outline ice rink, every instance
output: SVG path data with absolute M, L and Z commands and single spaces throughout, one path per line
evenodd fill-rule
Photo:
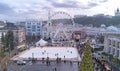
M 28 50 L 25 51 L 16 58 L 20 58 L 25 59 L 34 58 L 38 58 L 36 59 L 40 60 L 43 58 L 47 58 L 48 56 L 50 60 L 56 60 L 57 57 L 62 59 L 63 60 L 79 61 L 81 61 L 81 59 L 76 48 L 70 47 L 36 47 L 32 48 Z

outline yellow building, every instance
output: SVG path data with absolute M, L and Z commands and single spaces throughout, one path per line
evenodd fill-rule
M 7 22 L 5 26 L 1 28 L 0 29 L 0 39 L 3 32 L 4 36 L 8 31 L 9 30 L 13 31 L 14 39 L 15 44 L 19 44 L 25 41 L 25 31 L 24 27 L 20 27 L 19 25 L 19 27 L 15 25 L 13 24 L 15 23 L 11 23 Z

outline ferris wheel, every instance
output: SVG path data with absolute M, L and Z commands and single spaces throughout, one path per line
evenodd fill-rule
M 72 17 L 72 16 L 65 12 L 60 11 L 58 12 L 53 13 L 50 17 L 52 26 L 53 25 L 59 24 L 68 25 L 75 25 L 74 21 Z

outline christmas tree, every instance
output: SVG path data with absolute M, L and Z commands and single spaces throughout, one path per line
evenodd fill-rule
M 87 41 L 86 44 L 86 48 L 84 50 L 84 55 L 82 61 L 80 65 L 80 71 L 94 71 L 92 60 L 92 54 L 89 41 Z

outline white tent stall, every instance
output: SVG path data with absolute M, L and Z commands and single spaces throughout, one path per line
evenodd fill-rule
M 45 46 L 47 43 L 48 42 L 42 39 L 40 39 L 36 44 L 36 46 Z

